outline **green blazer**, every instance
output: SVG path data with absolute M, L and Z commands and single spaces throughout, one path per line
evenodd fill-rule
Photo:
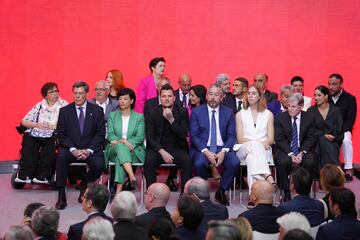
M 134 152 L 133 157 L 136 157 L 139 161 L 143 163 L 145 159 L 145 149 L 144 145 L 145 131 L 144 116 L 141 114 L 131 111 L 129 120 L 128 129 L 127 139 L 134 147 Z M 109 142 L 123 138 L 122 137 L 122 114 L 120 110 L 110 113 L 109 118 L 107 124 L 107 139 Z M 116 158 L 116 154 L 112 146 L 110 142 L 105 148 L 105 154 L 106 166 L 108 161 L 112 161 Z

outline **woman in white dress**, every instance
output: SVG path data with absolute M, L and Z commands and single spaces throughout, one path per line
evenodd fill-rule
M 272 151 L 271 146 L 274 141 L 274 118 L 272 113 L 266 109 L 266 100 L 255 86 L 252 86 L 248 88 L 247 97 L 244 108 L 236 114 L 236 122 L 237 140 L 240 147 L 237 152 L 237 156 L 241 162 L 245 162 L 247 166 L 247 174 L 248 178 L 249 192 L 251 191 L 251 187 L 254 181 L 259 180 L 266 180 L 273 184 L 275 184 L 269 168 L 269 161 L 272 161 Z

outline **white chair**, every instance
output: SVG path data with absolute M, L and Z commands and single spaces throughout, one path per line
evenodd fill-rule
M 253 240 L 278 240 L 279 236 L 279 233 L 275 233 L 271 234 L 258 232 L 257 231 L 253 231 Z

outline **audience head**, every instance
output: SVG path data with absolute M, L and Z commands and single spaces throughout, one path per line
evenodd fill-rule
M 87 98 L 89 90 L 89 86 L 86 82 L 80 81 L 79 82 L 75 82 L 72 87 L 74 101 L 77 106 L 80 106 L 84 104 Z
M 175 92 L 173 88 L 169 84 L 165 84 L 165 85 L 161 87 L 160 92 L 160 101 L 163 108 L 170 108 L 174 105 L 175 101 Z
M 5 234 L 3 238 L 3 240 L 34 240 L 35 238 L 34 234 L 30 227 L 25 225 L 14 225 L 16 226 L 11 226 L 10 228 Z
M 170 79 L 169 78 L 165 76 L 161 76 L 161 77 L 158 81 L 156 85 L 156 88 L 159 95 L 160 95 L 160 91 L 162 87 L 163 86 L 169 84 L 167 85 L 171 85 Z
M 180 239 L 175 235 L 175 229 L 173 223 L 167 219 L 162 217 L 163 218 L 158 218 L 154 220 L 154 221 L 150 226 L 148 230 L 148 239 L 151 240 L 176 240 Z
M 115 234 L 111 222 L 107 220 L 100 217 L 94 217 L 85 223 L 84 228 L 83 226 L 82 240 L 113 240 L 115 236 Z
M 45 205 L 43 203 L 35 202 L 36 203 L 31 203 L 27 205 L 24 211 L 23 222 L 23 224 L 28 225 L 30 228 L 31 226 L 31 219 L 32 215 L 34 212 L 36 210 Z
M 149 67 L 153 75 L 155 75 L 154 74 L 159 76 L 163 75 L 163 74 L 165 70 L 165 61 L 164 57 L 154 57 L 149 63 Z
M 293 229 L 300 229 L 304 231 L 309 234 L 311 233 L 311 227 L 309 222 L 305 216 L 300 213 L 296 212 L 291 212 L 289 213 L 284 215 L 278 218 L 277 219 L 276 221 L 279 225 L 279 230 L 280 236 L 279 234 L 279 239 L 284 239 L 285 234 L 289 231 Z
M 329 192 L 332 188 L 337 187 L 344 187 L 345 179 L 343 172 L 336 166 L 332 164 L 325 164 L 320 171 L 320 183 L 323 190 Z
M 267 106 L 265 97 L 263 95 L 262 91 L 259 90 L 255 85 L 251 85 L 248 89 L 246 98 L 246 102 L 244 104 L 244 108 L 247 109 L 251 106 L 257 106 L 257 111 L 260 112 L 266 111 L 265 110 Z
M 214 109 L 216 109 L 220 104 L 223 98 L 223 94 L 220 85 L 216 84 L 211 84 L 208 89 L 206 96 L 206 98 L 208 106 Z
M 324 104 L 328 103 L 329 91 L 330 90 L 326 87 L 322 85 L 315 87 L 314 94 L 315 102 L 317 106 L 320 106 Z
M 109 91 L 110 93 L 110 88 L 108 84 L 105 80 L 101 80 L 97 82 L 96 81 L 95 90 L 95 98 L 99 103 L 103 103 L 108 99 Z
M 272 184 L 267 181 L 261 180 L 259 180 L 254 182 L 251 188 L 250 199 L 250 201 L 254 203 L 255 205 L 262 204 L 272 204 L 273 202 L 274 189 L 272 185 Z
M 36 210 L 33 214 L 31 218 L 32 222 L 31 224 L 33 231 L 34 232 L 36 236 L 48 237 L 52 237 L 56 236 L 57 231 L 59 223 L 59 217 L 60 219 L 59 213 L 56 208 L 43 206 Z
M 292 93 L 293 95 L 294 91 L 294 87 L 290 85 L 283 85 L 280 90 L 280 102 L 282 106 L 283 106 L 285 110 L 286 109 L 288 108 L 288 100 Z
M 130 108 L 130 109 L 134 109 L 136 100 L 136 96 L 134 91 L 132 89 L 128 88 L 124 88 L 119 91 L 118 95 L 119 101 L 118 99 L 119 108 L 122 110 Z
M 202 221 L 204 215 L 204 211 L 202 206 L 200 203 L 199 199 L 196 198 L 186 194 L 182 194 L 178 199 L 176 208 L 174 210 L 171 215 L 172 220 L 177 227 L 181 226 L 187 229 L 192 230 L 197 230 L 200 225 Z
M 192 106 L 198 106 L 202 104 L 206 103 L 206 97 L 207 89 L 202 85 L 195 85 L 190 88 L 189 94 L 189 98 Z
M 254 77 L 254 84 L 256 87 L 257 88 L 262 92 L 266 90 L 268 83 L 268 76 L 266 74 L 262 73 L 258 74 L 257 73 Z
M 42 97 L 47 100 L 48 103 L 55 103 L 59 98 L 59 91 L 58 86 L 56 83 L 52 82 L 47 82 L 42 86 L 41 91 Z
M 150 185 L 145 194 L 144 205 L 145 203 L 145 209 L 150 210 L 157 207 L 165 207 L 167 204 L 169 200 L 170 195 L 170 191 L 169 187 L 165 184 L 161 183 L 154 183 Z
M 238 240 L 252 240 L 253 232 L 250 222 L 247 219 L 243 217 L 237 217 L 239 218 L 230 219 L 236 226 L 239 229 L 241 236 L 242 237 Z
M 83 210 L 88 213 L 95 211 L 104 212 L 106 208 L 109 199 L 109 195 L 110 195 L 108 190 L 104 185 L 100 184 L 89 183 L 85 192 L 84 193 L 83 197 L 82 206 Z
M 229 76 L 225 73 L 221 73 L 217 75 L 216 80 L 216 84 L 218 84 L 221 88 L 224 94 L 230 93 L 231 85 L 231 80 Z
M 185 73 L 184 73 L 179 76 L 178 84 L 180 89 L 181 89 L 182 93 L 188 93 L 190 89 L 192 81 L 192 80 L 189 74 Z
M 313 180 L 308 170 L 302 167 L 298 166 L 293 169 L 291 175 L 291 182 L 290 180 L 291 185 L 290 188 L 298 194 L 303 195 L 307 195 L 309 194 L 311 190 L 312 180 Z
M 248 80 L 242 77 L 239 77 L 234 80 L 233 89 L 233 95 L 237 97 L 242 97 L 243 94 L 247 92 L 248 86 L 249 85 Z
M 198 199 L 203 200 L 209 200 L 210 198 L 210 186 L 208 181 L 200 177 L 193 177 L 187 181 L 184 187 L 184 193 L 191 195 L 195 195 Z
M 343 78 L 340 74 L 336 73 L 334 73 L 329 76 L 328 87 L 329 85 L 329 92 L 330 96 L 335 96 L 339 94 L 341 92 L 343 84 Z
M 303 94 L 304 81 L 302 77 L 300 76 L 294 76 L 291 80 L 291 84 L 294 88 L 294 92 L 300 93 Z
M 330 190 L 329 197 L 329 203 L 332 214 L 336 217 L 341 214 L 352 216 L 354 218 L 356 218 L 357 214 L 355 203 L 355 196 L 353 192 L 349 189 L 345 188 L 333 188 Z
M 237 240 L 241 239 L 241 234 L 238 228 L 234 223 L 229 220 L 224 220 L 226 221 L 210 221 L 208 225 L 209 225 L 208 231 L 206 235 L 206 240 Z
M 133 221 L 135 218 L 138 206 L 137 201 L 135 196 L 132 192 L 126 191 L 122 191 L 116 195 L 112 202 L 111 207 L 111 212 L 114 220 L 118 221 L 122 219 Z
M 284 240 L 313 240 L 312 236 L 308 233 L 300 229 L 294 229 L 287 232 L 284 237 Z
M 288 113 L 291 117 L 295 117 L 296 116 L 300 113 L 302 108 L 303 108 L 304 102 L 303 95 L 299 93 L 293 93 L 288 99 Z
M 122 73 L 117 69 L 113 69 L 109 71 L 106 76 L 106 81 L 109 87 L 112 87 L 117 93 L 120 89 L 124 88 L 124 82 Z

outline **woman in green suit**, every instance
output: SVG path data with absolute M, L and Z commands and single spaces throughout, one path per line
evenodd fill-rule
M 105 155 L 106 161 L 115 161 L 115 176 L 114 180 L 117 184 L 116 193 L 119 193 L 122 189 L 127 174 L 128 176 L 132 187 L 136 187 L 136 179 L 131 164 L 135 162 L 144 162 L 145 158 L 145 149 L 143 143 L 145 136 L 145 128 L 143 115 L 135 112 L 133 110 L 136 98 L 134 91 L 128 88 L 125 88 L 119 91 L 119 111 L 111 112 L 107 124 L 107 138 L 110 143 L 107 146 L 105 150 Z

